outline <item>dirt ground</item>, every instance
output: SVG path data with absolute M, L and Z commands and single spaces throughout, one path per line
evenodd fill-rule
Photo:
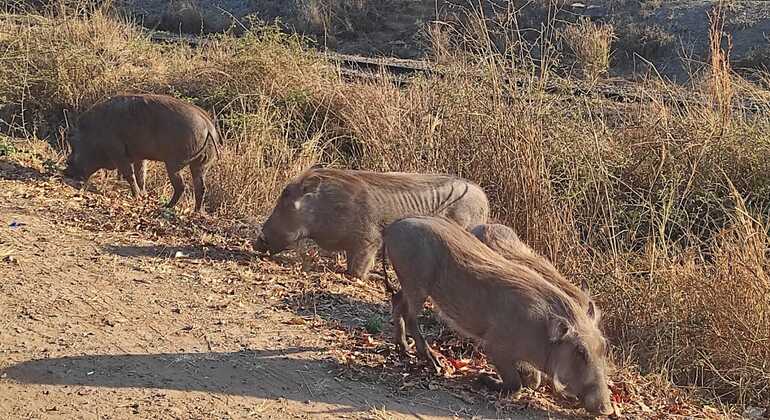
M 389 305 L 378 283 L 354 281 L 341 275 L 344 259 L 314 257 L 311 251 L 268 258 L 253 253 L 249 244 L 256 230 L 251 224 L 163 211 L 158 206 L 159 197 L 141 202 L 130 201 L 125 185 L 110 179 L 95 182 L 100 192 L 79 192 L 51 172 L 41 156 L 33 151 L 16 153 L 24 159 L 0 158 L 0 418 L 346 418 L 379 419 L 408 418 L 543 418 L 586 417 L 575 401 L 553 396 L 548 386 L 507 399 L 475 387 L 474 376 L 485 368 L 482 354 L 471 344 L 457 339 L 427 313 L 422 320 L 429 338 L 451 363 L 443 378 L 431 374 L 414 357 L 405 361 L 390 343 Z M 632 392 L 638 385 L 614 377 L 613 398 L 632 417 L 662 418 L 661 412 L 694 415 L 677 393 L 651 399 Z M 714 412 L 697 411 L 696 417 L 720 417 Z
M 243 237 L 213 231 L 203 218 L 175 217 L 156 209 L 156 203 L 133 204 L 118 184 L 111 197 L 80 193 L 56 179 L 8 161 L 0 161 L 0 413 L 0 418 L 440 418 L 483 416 L 487 418 L 502 414 L 494 405 L 439 384 L 440 378 L 410 381 L 421 373 L 390 365 L 381 370 L 356 361 L 356 343 L 361 325 L 375 313 L 388 325 L 385 295 L 375 283 L 353 282 L 325 267 L 305 273 L 290 255 L 281 260 L 263 259 L 248 251 L 248 228 L 239 232 Z M 369 335 L 366 352 L 391 352 L 381 333 L 375 341 Z M 503 415 L 515 418 L 538 418 L 537 411 L 511 411 Z

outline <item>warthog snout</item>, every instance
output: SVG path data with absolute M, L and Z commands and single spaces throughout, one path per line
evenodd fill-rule
M 82 175 L 82 171 L 76 163 L 77 157 L 76 153 L 71 153 L 66 162 L 63 171 L 62 169 L 62 174 L 67 177 L 75 179 L 79 179 Z
M 86 177 L 82 170 L 76 166 L 72 165 L 67 165 L 61 172 L 64 176 L 71 179 L 73 184 L 77 186 L 81 185 L 86 181 Z
M 259 252 L 263 252 L 267 251 L 267 250 L 264 239 L 260 234 L 256 239 L 252 241 L 252 246 L 255 251 Z
M 278 253 L 288 248 L 301 239 L 307 236 L 308 229 L 307 225 L 308 215 L 306 211 L 306 201 L 317 189 L 319 184 L 317 180 L 309 182 L 291 183 L 284 188 L 273 211 L 262 227 L 262 231 L 257 240 L 259 245 L 272 253 Z
M 578 317 L 578 321 L 573 325 L 558 319 L 552 322 L 551 326 L 550 337 L 553 348 L 551 357 L 552 369 L 555 381 L 565 385 L 568 393 L 577 397 L 585 408 L 592 413 L 599 414 L 609 414 L 614 411 L 610 399 L 610 393 L 607 382 L 605 354 L 607 353 L 607 342 L 589 318 Z
M 259 248 L 262 252 L 268 251 L 272 254 L 276 254 L 290 247 L 299 240 L 302 239 L 302 226 L 297 227 L 294 223 L 287 223 L 286 219 L 293 219 L 293 218 L 274 214 L 264 223 L 262 231 L 255 242 L 255 246 Z
M 611 414 L 615 411 L 610 400 L 609 389 L 605 386 L 598 385 L 595 389 L 589 390 L 589 392 L 580 399 L 582 404 L 586 409 L 588 411 L 594 414 L 607 415 Z
M 263 252 L 268 251 L 273 255 L 285 250 L 299 240 L 299 235 L 293 235 L 289 236 L 281 235 L 267 235 L 263 234 L 258 237 L 255 244 Z
M 70 165 L 66 165 L 61 171 L 62 175 L 74 179 L 76 176 L 75 172 L 76 172 Z

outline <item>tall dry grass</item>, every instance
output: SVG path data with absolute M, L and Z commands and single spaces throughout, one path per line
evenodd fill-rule
M 325 41 L 334 43 L 338 34 L 347 33 L 370 29 L 371 23 L 370 17 L 376 15 L 376 9 L 387 6 L 379 2 L 372 2 L 365 0 L 302 0 L 297 2 L 300 21 L 308 32 L 322 36 Z
M 644 372 L 663 373 L 680 385 L 693 386 L 720 401 L 745 404 L 768 400 L 770 379 L 770 285 L 767 236 L 770 189 L 770 116 L 767 104 L 758 113 L 732 109 L 738 97 L 767 98 L 765 93 L 716 64 L 704 80 L 719 74 L 719 84 L 705 83 L 678 89 L 652 79 L 642 85 L 649 103 L 622 104 L 591 97 L 576 98 L 546 93 L 532 70 L 545 61 L 522 64 L 531 48 L 516 42 L 504 43 L 515 51 L 495 51 L 490 39 L 451 41 L 454 31 L 442 31 L 440 57 L 447 72 L 443 77 L 421 76 L 402 89 L 383 79 L 374 82 L 344 83 L 333 68 L 303 47 L 301 41 L 267 28 L 249 31 L 242 37 L 216 36 L 200 48 L 154 44 L 133 26 L 99 11 L 85 15 L 5 15 L 0 18 L 0 97 L 7 129 L 21 135 L 54 136 L 66 120 L 102 97 L 124 90 L 167 93 L 186 98 L 215 113 L 225 142 L 222 160 L 210 174 L 211 210 L 224 218 L 266 214 L 286 180 L 317 159 L 348 167 L 387 170 L 451 172 L 479 182 L 489 194 L 496 219 L 513 226 L 528 243 L 551 258 L 571 278 L 591 283 L 606 318 L 604 327 L 622 360 L 638 363 Z M 160 193 L 169 192 L 162 174 L 155 180 Z M 465 68 L 470 61 L 475 72 L 451 71 L 454 66 Z M 726 64 L 726 52 L 712 54 Z M 524 75 L 517 85 L 505 81 Z
M 721 2 L 708 14 L 710 25 L 709 37 L 710 51 L 710 70 L 708 80 L 710 93 L 715 103 L 715 111 L 723 124 L 730 120 L 732 112 L 733 100 L 735 93 L 729 60 L 729 53 L 732 46 L 731 38 L 727 36 L 725 49 L 722 44 L 724 37 L 724 16 Z

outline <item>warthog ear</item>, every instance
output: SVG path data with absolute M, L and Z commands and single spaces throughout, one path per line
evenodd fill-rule
M 549 325 L 549 337 L 550 341 L 555 342 L 561 341 L 563 339 L 570 333 L 570 327 L 566 320 L 560 317 L 555 317 L 550 320 Z
M 588 294 L 590 294 L 590 289 L 588 284 L 586 280 L 584 279 L 582 279 L 580 285 L 581 290 L 585 293 Z
M 318 192 L 317 191 L 321 183 L 320 177 L 316 176 L 312 176 L 305 178 L 302 182 L 302 194 L 306 194 Z
M 589 360 L 587 348 L 584 345 L 580 344 L 576 346 L 575 350 L 578 356 L 585 362 Z

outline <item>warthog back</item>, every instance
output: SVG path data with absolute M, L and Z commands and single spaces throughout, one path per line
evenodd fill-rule
M 600 319 L 600 313 L 594 302 L 590 298 L 587 288 L 582 289 L 564 277 L 547 258 L 537 253 L 519 238 L 515 231 L 509 227 L 501 224 L 482 224 L 471 229 L 471 233 L 491 249 L 509 261 L 526 266 L 535 271 L 547 281 L 555 285 L 561 289 L 589 313 L 592 318 L 598 323 Z

